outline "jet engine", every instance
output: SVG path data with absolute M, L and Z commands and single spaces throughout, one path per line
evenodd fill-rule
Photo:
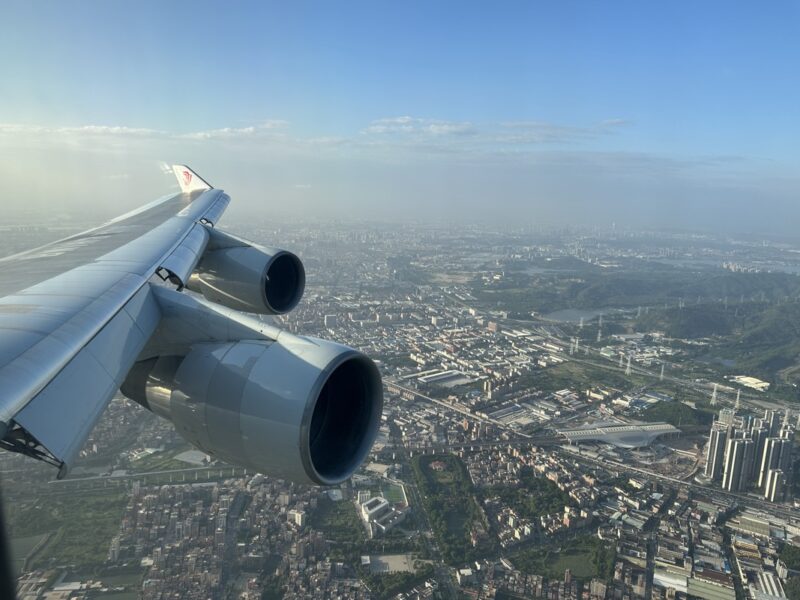
M 368 454 L 379 428 L 382 408 L 382 387 L 380 375 L 374 363 L 360 352 L 335 343 L 281 332 L 276 341 L 260 340 L 194 344 L 185 356 L 157 356 L 138 362 L 130 372 L 121 389 L 124 394 L 159 415 L 170 420 L 185 439 L 215 457 L 270 475 L 302 483 L 335 485 L 348 478 Z
M 305 285 L 305 270 L 298 256 L 284 250 L 263 247 L 214 229 L 209 229 L 210 235 L 209 244 L 195 271 L 186 283 L 186 287 L 201 294 L 209 300 L 240 311 L 273 315 L 287 313 L 295 307 L 302 297 Z

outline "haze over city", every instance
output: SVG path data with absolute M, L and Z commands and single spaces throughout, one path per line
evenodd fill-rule
M 75 5 L 10 2 L 0 9 L 0 175 L 5 207 L 11 214 L 60 206 L 66 212 L 110 217 L 175 187 L 158 166 L 178 160 L 194 166 L 238 198 L 233 215 L 255 209 L 290 215 L 376 219 L 488 220 L 500 224 L 629 226 L 791 234 L 800 213 L 796 205 L 800 86 L 793 73 L 799 58 L 796 40 L 797 4 L 785 2 L 762 7 L 724 3 L 513 3 L 492 7 L 469 3 L 376 3 L 261 5 L 220 10 L 214 3 L 141 3 L 134 12 L 119 3 Z

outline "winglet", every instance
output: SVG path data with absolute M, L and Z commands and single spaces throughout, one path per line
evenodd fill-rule
M 204 180 L 187 166 L 185 165 L 173 165 L 172 169 L 177 179 L 183 193 L 188 193 L 199 190 L 209 190 L 213 187 Z

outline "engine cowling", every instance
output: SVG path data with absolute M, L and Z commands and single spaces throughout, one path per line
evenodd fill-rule
M 218 458 L 269 475 L 303 483 L 334 485 L 346 480 L 366 457 L 377 434 L 382 413 L 382 384 L 378 369 L 370 359 L 358 351 L 332 342 L 297 336 L 283 332 L 275 343 L 263 340 L 197 344 L 184 356 L 160 356 L 136 363 L 121 389 L 123 394 L 173 423 L 182 436 L 197 447 Z
M 292 310 L 299 302 L 303 295 L 305 284 L 305 271 L 302 263 L 296 255 L 284 250 L 262 247 L 216 230 L 210 230 L 211 238 L 208 247 L 186 285 L 191 290 L 202 294 L 206 299 L 236 310 L 262 314 L 283 314 Z

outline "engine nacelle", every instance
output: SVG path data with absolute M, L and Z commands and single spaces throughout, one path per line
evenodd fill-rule
M 189 289 L 200 293 L 207 299 L 227 307 L 246 312 L 265 314 L 283 314 L 292 310 L 302 298 L 305 285 L 305 270 L 298 256 L 284 250 L 262 247 L 211 228 L 209 244 L 196 269 L 186 284 Z
M 382 406 L 382 384 L 378 369 L 370 359 L 358 351 L 332 342 L 296 336 L 283 331 L 276 342 L 262 340 L 196 344 L 186 356 L 161 356 L 136 363 L 121 389 L 123 394 L 173 422 L 178 432 L 195 446 L 218 458 L 268 475 L 303 483 L 335 485 L 351 476 L 369 452 L 380 425 Z

